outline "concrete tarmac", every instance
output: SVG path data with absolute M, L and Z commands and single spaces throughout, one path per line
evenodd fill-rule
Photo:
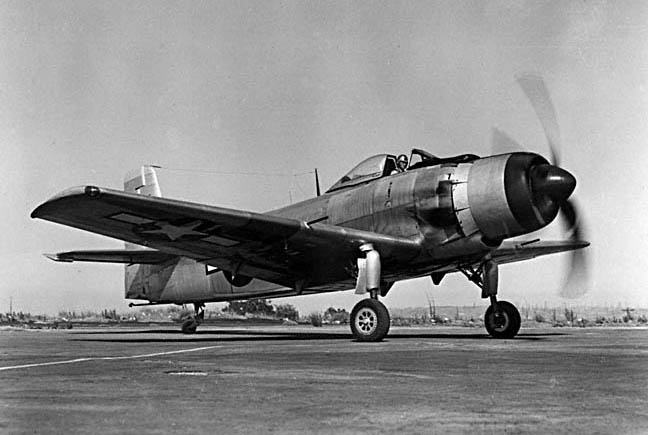
M 494 340 L 480 328 L 393 328 L 385 342 L 372 344 L 353 342 L 348 328 L 274 327 L 203 327 L 191 337 L 169 327 L 50 330 L 0 329 L 0 433 L 161 433 L 497 433 L 648 433 L 648 328 L 584 328 L 526 329 L 514 340 Z

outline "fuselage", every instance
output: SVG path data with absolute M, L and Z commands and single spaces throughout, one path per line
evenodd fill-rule
M 272 211 L 268 214 L 299 220 L 309 225 L 334 225 L 416 240 L 421 248 L 418 256 L 383 262 L 382 277 L 387 283 L 429 274 L 456 271 L 460 263 L 484 257 L 506 238 L 528 233 L 546 225 L 555 218 L 558 209 L 553 202 L 533 192 L 529 173 L 535 168 L 547 166 L 547 161 L 538 155 L 527 153 L 514 153 L 485 158 L 463 159 L 447 159 L 395 174 L 388 173 L 384 164 L 368 181 L 352 182 L 347 186 L 338 182 L 335 189 L 317 197 Z M 215 301 L 265 296 L 277 296 L 349 289 L 354 285 L 354 274 L 333 259 L 330 267 L 322 267 L 320 273 L 313 272 L 305 288 L 293 289 L 254 279 L 236 283 L 219 271 L 211 274 L 204 265 L 182 257 L 170 264 L 159 266 L 140 265 L 127 267 L 126 298 L 181 302 Z

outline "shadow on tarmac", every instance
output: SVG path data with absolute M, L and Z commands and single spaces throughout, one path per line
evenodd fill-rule
M 207 342 L 243 342 L 266 341 L 300 341 L 323 340 L 336 340 L 355 341 L 350 333 L 318 332 L 263 331 L 250 329 L 240 330 L 220 330 L 198 331 L 190 335 L 185 335 L 180 330 L 166 330 L 124 331 L 100 331 L 74 332 L 73 335 L 86 335 L 90 336 L 97 335 L 130 335 L 165 334 L 184 337 L 182 338 L 165 338 L 161 337 L 151 338 L 120 337 L 108 338 L 71 338 L 71 341 L 86 341 L 128 343 L 169 343 L 175 342 L 184 343 Z M 386 336 L 385 342 L 407 339 L 454 340 L 495 340 L 485 333 L 473 334 L 446 334 L 422 333 L 418 334 L 400 333 Z M 568 335 L 564 333 L 521 333 L 514 340 L 535 341 L 544 340 L 550 337 Z M 225 335 L 220 337 L 214 335 Z

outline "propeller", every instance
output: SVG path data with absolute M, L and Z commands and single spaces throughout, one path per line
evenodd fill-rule
M 505 132 L 493 126 L 491 140 L 491 155 L 505 154 L 518 151 L 522 149 L 522 146 L 519 144 Z
M 544 173 L 533 178 L 534 190 L 549 193 L 558 202 L 563 220 L 567 225 L 570 241 L 582 241 L 583 230 L 575 202 L 569 196 L 575 187 L 575 180 L 570 174 L 559 167 L 560 153 L 562 146 L 556 112 L 548 90 L 542 77 L 532 74 L 525 74 L 517 77 L 518 83 L 529 100 L 537 115 L 546 137 L 551 155 L 551 164 L 541 169 Z M 569 274 L 565 284 L 560 293 L 562 297 L 575 298 L 581 296 L 587 291 L 587 264 L 586 251 L 581 249 L 571 251 Z
M 559 129 L 556 112 L 550 97 L 550 95 L 543 79 L 539 76 L 531 74 L 524 74 L 517 77 L 518 83 L 529 100 L 537 115 L 541 124 L 548 142 L 551 155 L 551 160 L 552 164 L 557 166 L 560 164 L 559 159 L 559 153 L 562 148 Z

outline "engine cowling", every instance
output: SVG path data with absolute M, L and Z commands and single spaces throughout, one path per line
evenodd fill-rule
M 462 228 L 466 234 L 479 230 L 486 240 L 496 243 L 504 239 L 532 232 L 549 224 L 557 215 L 561 205 L 572 193 L 576 184 L 575 178 L 567 171 L 551 164 L 541 156 L 531 153 L 512 153 L 483 158 L 472 163 L 468 171 L 465 188 L 456 190 L 453 197 L 457 214 Z

